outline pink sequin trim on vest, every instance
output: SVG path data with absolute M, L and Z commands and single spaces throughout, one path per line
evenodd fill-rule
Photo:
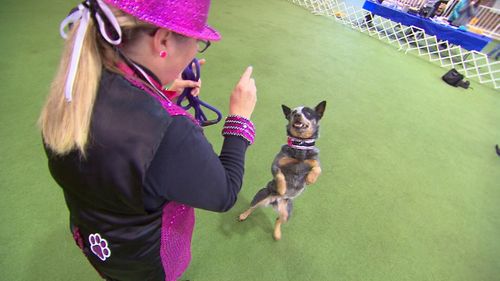
M 181 277 L 181 276 L 187 268 L 191 259 L 191 241 L 195 220 L 194 208 L 175 202 L 170 202 L 163 208 L 162 226 L 160 254 L 165 274 L 165 281 L 174 281 Z
M 180 278 L 189 265 L 191 258 L 191 240 L 195 222 L 195 213 L 193 208 L 183 204 L 171 201 L 164 206 L 162 214 L 162 224 L 161 235 L 160 254 L 165 276 L 165 281 L 174 281 Z M 186 111 L 169 100 L 165 99 L 155 92 L 135 79 L 131 76 L 125 78 L 133 85 L 143 90 L 156 99 L 171 116 L 181 115 L 189 117 L 195 124 L 199 124 L 195 118 Z M 133 75 L 133 71 L 125 64 L 119 64 L 118 67 L 128 75 Z M 172 97 L 173 93 L 168 91 L 162 92 L 168 97 Z M 161 86 L 157 85 L 160 90 Z

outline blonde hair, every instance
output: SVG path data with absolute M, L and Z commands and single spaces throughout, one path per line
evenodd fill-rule
M 69 64 L 79 23 L 73 24 L 64 47 L 58 69 L 50 87 L 50 91 L 38 121 L 45 145 L 58 155 L 64 155 L 75 149 L 79 150 L 84 157 L 85 150 L 89 137 L 89 133 L 93 108 L 97 93 L 103 66 L 114 72 L 120 72 L 115 66 L 119 58 L 115 50 L 102 39 L 92 19 L 88 26 L 83 42 L 82 50 L 73 87 L 71 103 L 65 100 L 64 89 L 69 70 Z M 154 26 L 140 21 L 134 17 L 110 6 L 122 29 L 124 43 L 132 43 L 136 37 L 138 28 L 155 28 Z

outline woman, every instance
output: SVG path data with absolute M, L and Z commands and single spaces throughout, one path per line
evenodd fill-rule
M 220 40 L 220 35 L 206 23 L 210 2 L 206 0 L 177 1 L 173 0 L 88 0 L 78 6 L 62 23 L 63 34 L 67 40 L 59 68 L 39 120 L 51 174 L 63 190 L 70 215 L 70 227 L 77 244 L 104 279 L 111 280 L 175 280 L 181 276 L 190 261 L 190 244 L 194 221 L 193 207 L 219 212 L 227 211 L 233 206 L 242 183 L 245 152 L 255 135 L 255 130 L 250 120 L 256 101 L 256 89 L 251 66 L 246 70 L 230 96 L 229 114 L 221 135 L 225 137 L 220 156 L 216 155 L 192 116 L 174 103 L 178 91 L 164 91 L 163 86 L 173 82 L 199 51 L 204 51 L 212 41 Z M 66 25 L 71 27 L 67 36 L 63 33 Z
M 451 15 L 448 19 L 451 25 L 459 27 L 462 26 L 466 26 L 470 21 L 478 12 L 478 8 L 481 2 L 480 0 L 461 0 L 454 9 Z

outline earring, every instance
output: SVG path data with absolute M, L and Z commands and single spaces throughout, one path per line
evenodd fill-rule
M 162 52 L 161 50 L 159 55 L 162 59 L 163 58 L 167 57 L 167 52 L 163 50 Z

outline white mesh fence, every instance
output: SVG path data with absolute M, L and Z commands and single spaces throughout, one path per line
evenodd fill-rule
M 457 45 L 453 45 L 447 41 L 438 40 L 435 36 L 428 35 L 423 29 L 413 26 L 405 26 L 401 24 L 379 16 L 367 17 L 370 13 L 364 9 L 347 6 L 344 2 L 340 2 L 336 0 L 288 0 L 311 11 L 314 15 L 322 15 L 330 17 L 343 24 L 351 28 L 377 38 L 397 47 L 399 51 L 410 52 L 448 69 L 455 68 L 467 78 L 473 78 L 482 84 L 486 84 L 492 86 L 496 89 L 500 89 L 500 62 L 490 58 L 482 52 L 466 50 Z

